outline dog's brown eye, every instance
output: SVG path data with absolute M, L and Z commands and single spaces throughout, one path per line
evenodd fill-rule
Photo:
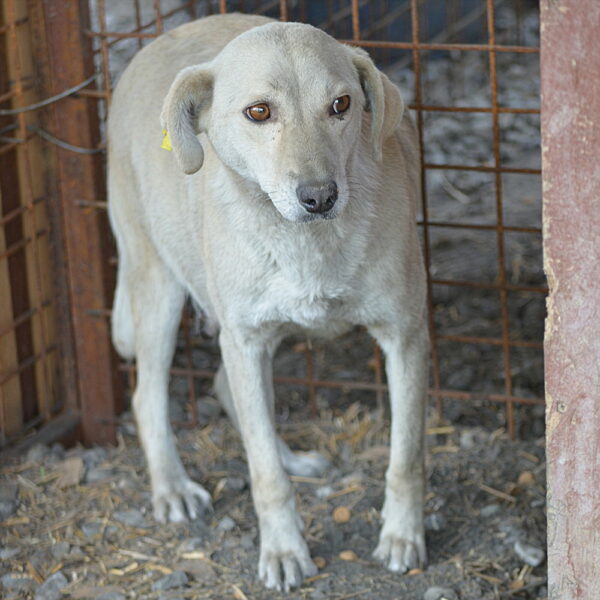
M 270 118 L 270 109 L 267 103 L 261 103 L 249 107 L 245 110 L 245 114 L 250 120 L 255 121 L 264 121 Z
M 350 95 L 345 95 L 335 99 L 333 103 L 330 108 L 330 115 L 339 115 L 345 112 L 349 109 L 350 105 Z

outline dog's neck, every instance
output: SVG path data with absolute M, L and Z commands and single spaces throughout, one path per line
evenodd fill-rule
M 352 286 L 355 279 L 367 265 L 367 253 L 373 231 L 377 178 L 350 169 L 349 184 L 349 201 L 341 214 L 330 220 L 323 219 L 305 223 L 290 222 L 283 218 L 274 206 L 269 197 L 259 186 L 238 176 L 230 179 L 238 189 L 230 197 L 235 198 L 235 208 L 225 200 L 221 216 L 228 219 L 228 227 L 236 236 L 240 236 L 277 269 L 290 287 L 296 289 L 299 295 L 309 299 L 339 297 Z M 360 170 L 361 161 L 353 161 Z

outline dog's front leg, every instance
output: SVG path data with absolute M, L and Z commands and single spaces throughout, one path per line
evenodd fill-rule
M 390 335 L 389 330 L 376 330 L 372 331 L 385 353 L 391 406 L 390 461 L 386 476 L 385 502 L 382 511 L 383 524 L 378 545 L 374 552 L 374 557 L 381 561 L 392 571 L 401 572 L 424 565 L 426 561 L 423 518 L 424 488 L 424 422 L 428 357 L 427 325 L 420 330 L 412 331 L 410 335 Z
M 259 576 L 267 587 L 286 591 L 301 584 L 303 578 L 314 575 L 317 571 L 302 535 L 302 522 L 296 511 L 292 487 L 282 465 L 269 404 L 269 370 L 264 367 L 270 359 L 266 344 L 258 342 L 254 336 L 246 336 L 225 327 L 221 330 L 220 341 L 223 358 L 229 379 L 240 431 L 247 455 L 251 479 L 253 499 L 259 522 L 261 540 L 260 545 Z

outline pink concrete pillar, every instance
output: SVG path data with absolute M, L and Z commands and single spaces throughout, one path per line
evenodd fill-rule
M 545 339 L 548 483 L 548 548 L 549 600 L 598 600 L 600 596 L 600 0 L 541 0 L 541 19 L 542 132 L 545 270 L 548 278 L 549 292 Z

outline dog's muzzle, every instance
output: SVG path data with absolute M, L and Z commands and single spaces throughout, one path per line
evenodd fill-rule
M 338 196 L 338 188 L 335 181 L 329 181 L 324 183 L 314 183 L 302 184 L 297 187 L 296 192 L 300 205 L 309 213 L 324 215 L 330 211 L 336 203 Z

